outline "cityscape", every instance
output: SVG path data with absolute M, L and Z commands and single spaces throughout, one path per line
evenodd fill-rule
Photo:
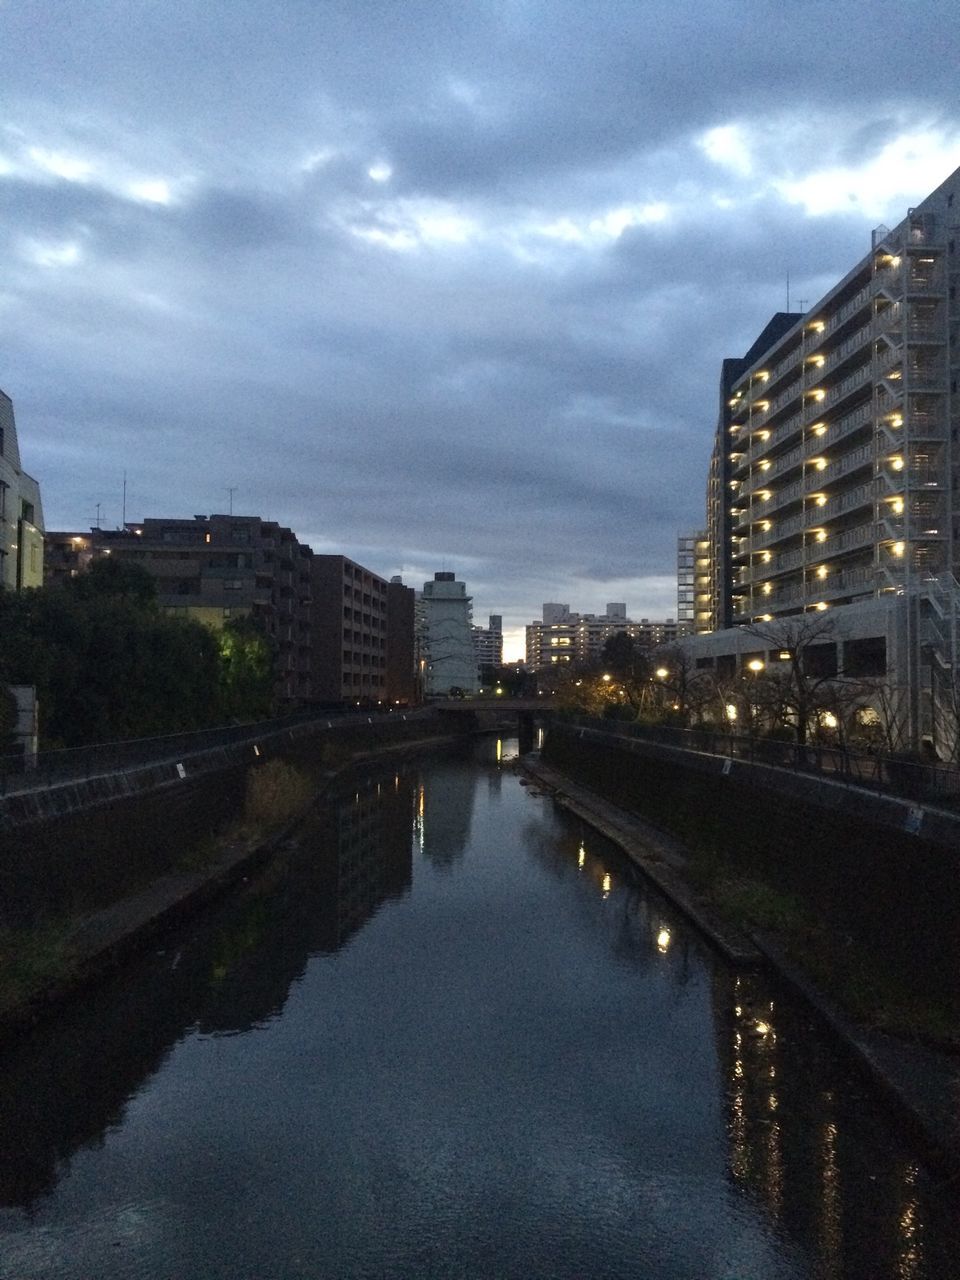
M 960 592 L 956 578 L 960 517 L 954 511 L 957 360 L 954 199 L 960 192 L 960 169 L 910 209 L 899 225 L 872 229 L 869 251 L 806 312 L 776 312 L 744 355 L 722 361 L 720 405 L 708 474 L 703 529 L 677 539 L 676 612 L 658 620 L 628 618 L 626 603 L 609 603 L 604 614 L 571 612 L 568 604 L 543 603 L 541 620 L 526 625 L 522 665 L 532 674 L 597 665 L 610 638 L 622 631 L 645 653 L 666 645 L 702 672 L 736 673 L 749 662 L 776 663 L 804 615 L 821 614 L 819 660 L 837 688 L 865 680 L 884 682 L 879 694 L 860 687 L 845 716 L 873 725 L 895 703 L 897 746 L 952 761 L 960 748 L 960 695 L 956 679 Z M 162 612 L 219 629 L 230 619 L 253 617 L 275 645 L 277 707 L 314 703 L 410 704 L 425 695 L 476 694 L 504 665 L 503 614 L 491 614 L 487 628 L 474 624 L 468 585 L 447 569 L 412 588 L 341 555 L 315 552 L 290 529 L 258 516 L 150 516 L 115 528 L 45 530 L 39 482 L 23 470 L 11 397 L 0 392 L 3 517 L 0 574 L 8 591 L 56 584 L 77 577 L 101 556 L 140 566 L 155 578 Z
M 0 0 L 5 79 L 0 141 L 0 1079 L 0 1280 L 305 1280 L 956 1280 L 960 1258 L 960 144 L 952 11 L 937 0 L 899 6 L 570 4 L 565 0 L 317 0 L 175 6 L 162 0 Z

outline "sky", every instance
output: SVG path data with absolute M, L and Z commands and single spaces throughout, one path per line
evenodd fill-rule
M 466 581 L 478 623 L 502 613 L 511 657 L 522 655 L 522 627 L 550 600 L 590 613 L 622 600 L 633 618 L 676 616 L 676 536 L 701 526 L 722 358 L 743 353 L 777 309 L 811 305 L 868 250 L 873 226 L 894 223 L 960 165 L 959 21 L 954 0 L 857 2 L 577 0 L 0 0 L 0 386 L 14 401 L 23 466 L 41 482 L 47 529 L 114 527 L 127 520 L 232 511 L 280 521 L 317 551 L 342 553 L 417 587 L 442 568 Z

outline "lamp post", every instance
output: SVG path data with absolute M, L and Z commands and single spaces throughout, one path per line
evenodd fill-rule
M 760 659 L 754 658 L 748 662 L 747 667 L 753 674 L 753 690 L 750 699 L 750 715 L 749 726 L 751 737 L 756 731 L 756 721 L 759 710 L 759 706 L 756 701 L 757 685 L 760 675 L 766 664 Z

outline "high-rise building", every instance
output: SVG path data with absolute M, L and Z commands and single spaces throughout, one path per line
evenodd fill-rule
M 314 555 L 311 560 L 313 644 L 313 697 L 324 702 L 383 703 L 387 698 L 387 653 L 389 584 L 382 578 L 343 555 Z
M 0 389 L 0 588 L 16 590 L 43 585 L 44 526 L 39 483 L 22 469 L 12 400 Z
M 392 704 L 407 705 L 419 700 L 416 680 L 415 613 L 415 590 L 403 584 L 401 576 L 393 576 L 388 584 L 387 607 L 387 700 Z
M 844 651 L 874 640 L 885 645 L 887 676 L 909 691 L 912 742 L 933 741 L 943 685 L 956 685 L 960 546 L 960 392 L 960 169 L 893 227 L 876 227 L 867 253 L 806 313 L 777 313 L 744 358 L 723 364 L 721 411 L 707 491 L 714 629 L 761 626 L 809 614 L 836 619 L 838 674 L 856 674 L 844 666 Z
M 423 585 L 420 614 L 422 630 L 421 659 L 424 665 L 424 687 L 427 694 L 442 697 L 454 688 L 470 695 L 479 692 L 480 684 L 478 667 L 472 632 L 471 598 L 467 595 L 465 584 L 456 580 L 454 572 L 435 572 L 434 580 Z
M 477 663 L 480 668 L 489 667 L 501 667 L 503 662 L 503 642 L 502 615 L 489 615 L 488 627 L 484 628 L 477 626 L 472 627 Z
M 678 539 L 678 566 L 677 570 L 678 592 L 677 622 L 682 634 L 703 633 L 712 629 L 710 543 L 705 530 L 691 535 L 681 535 Z

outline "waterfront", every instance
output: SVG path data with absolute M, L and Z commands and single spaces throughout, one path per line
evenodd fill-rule
M 897 1280 L 947 1278 L 958 1270 L 957 1201 L 951 1188 L 931 1179 L 889 1126 L 874 1096 L 846 1073 L 806 1016 L 763 982 L 724 966 L 606 843 L 555 811 L 549 799 L 523 791 L 509 766 L 516 742 L 489 739 L 472 758 L 426 760 L 395 773 L 374 770 L 305 827 L 293 848 L 243 892 L 41 1029 L 0 1060 L 0 1278 L 17 1277 L 640 1277 L 718 1280 L 845 1276 Z

